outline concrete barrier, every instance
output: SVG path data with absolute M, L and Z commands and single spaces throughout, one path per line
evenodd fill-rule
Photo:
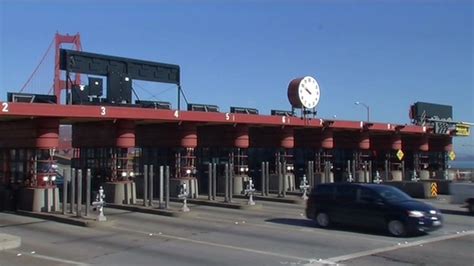
M 395 182 L 391 181 L 393 182 L 386 182 L 383 184 L 396 187 L 403 191 L 412 197 L 417 198 L 430 198 L 437 197 L 432 195 L 431 190 L 431 183 L 433 182 L 423 182 L 407 181 Z
M 450 194 L 449 190 L 449 186 L 452 181 L 450 180 L 433 179 L 429 179 L 427 180 L 421 180 L 421 182 L 426 182 L 431 183 L 435 182 L 437 185 L 437 194 L 448 195 Z
M 40 212 L 60 211 L 55 209 L 55 207 L 59 206 L 59 189 L 55 187 L 50 187 L 48 188 L 22 188 L 20 195 L 20 202 L 19 209 L 27 211 Z
M 109 203 L 120 204 L 136 204 L 136 188 L 134 182 L 128 181 L 130 182 L 109 182 L 105 183 L 103 187 L 106 197 L 105 201 Z

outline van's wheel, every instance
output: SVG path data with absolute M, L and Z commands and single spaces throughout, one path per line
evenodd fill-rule
M 330 223 L 330 219 L 328 214 L 324 212 L 320 212 L 316 214 L 316 218 L 315 219 L 318 226 L 322 228 L 326 228 L 329 227 Z
M 390 220 L 387 224 L 387 228 L 390 234 L 397 237 L 401 237 L 406 235 L 407 233 L 404 223 L 398 220 Z
M 468 204 L 468 209 L 470 214 L 474 214 L 474 200 L 470 200 Z

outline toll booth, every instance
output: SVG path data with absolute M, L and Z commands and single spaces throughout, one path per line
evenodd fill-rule
M 85 174 L 87 169 L 91 169 L 91 187 L 93 191 L 97 191 L 102 184 L 110 202 L 120 204 L 136 201 L 136 185 L 134 181 L 136 176 L 139 172 L 138 168 L 140 151 L 135 149 L 135 122 L 130 120 L 120 120 L 118 121 L 109 121 L 78 123 L 72 124 L 72 145 L 74 149 L 74 154 L 70 164 L 73 170 L 80 169 Z
M 189 189 L 188 191 L 191 198 L 196 198 L 199 193 L 199 187 L 197 177 L 197 155 L 196 151 L 197 143 L 197 128 L 196 124 L 161 123 L 162 124 L 142 124 L 137 127 L 137 145 L 142 152 L 142 157 L 139 168 L 142 169 L 144 165 L 154 165 L 154 174 L 158 177 L 159 166 L 170 166 L 170 196 L 177 197 L 178 193 L 176 189 L 185 183 Z M 155 187 L 154 192 L 159 191 L 158 183 L 152 185 Z M 141 181 L 143 176 L 141 174 Z
M 2 196 L 5 200 L 3 208 L 15 210 L 18 209 L 34 211 L 44 211 L 48 212 L 58 208 L 59 198 L 59 191 L 56 185 L 59 178 L 56 169 L 57 166 L 54 157 L 58 145 L 59 127 L 59 120 L 54 118 L 28 119 L 0 123 L 0 181 L 3 193 Z

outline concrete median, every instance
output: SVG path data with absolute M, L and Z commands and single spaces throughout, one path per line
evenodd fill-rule
M 21 239 L 20 237 L 2 233 L 0 233 L 0 251 L 9 249 L 13 249 L 17 248 L 21 246 Z
M 405 181 L 396 181 L 392 182 L 386 182 L 383 184 L 396 187 L 403 191 L 412 197 L 417 198 L 432 198 L 437 196 L 432 193 L 431 184 L 434 182 L 425 182 Z

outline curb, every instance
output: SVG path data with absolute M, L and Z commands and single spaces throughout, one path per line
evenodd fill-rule
M 117 204 L 109 204 L 108 202 L 107 206 L 108 208 L 112 208 L 116 209 L 125 210 L 133 212 L 137 212 L 150 214 L 166 216 L 171 217 L 178 217 L 192 215 L 192 213 L 190 212 L 183 212 L 175 210 L 168 210 L 152 208 L 148 207 L 138 206 L 123 205 Z
M 64 216 L 61 214 L 62 215 L 51 213 L 41 213 L 33 212 L 18 210 L 16 214 L 30 217 L 53 221 L 66 224 L 85 227 L 94 227 L 99 225 L 100 223 L 101 225 L 105 223 L 104 222 L 98 222 L 94 220 L 91 218 L 80 218 L 68 216 Z M 110 223 L 110 221 L 107 221 L 106 223 Z
M 306 201 L 302 199 L 290 198 L 281 198 L 265 196 L 255 196 L 254 194 L 254 200 L 266 201 L 273 202 L 283 203 L 294 204 L 304 204 L 305 202 Z M 246 199 L 248 197 L 239 195 L 234 195 L 233 197 L 242 199 Z
M 7 234 L 0 233 L 0 251 L 6 250 L 9 249 L 13 249 L 17 248 L 21 246 L 21 238 L 19 237 Z
M 235 209 L 247 210 L 260 209 L 262 208 L 262 205 L 260 204 L 251 205 L 235 203 L 230 203 L 215 201 L 204 200 L 196 199 L 187 199 L 187 202 L 191 204 L 201 205 L 224 208 Z M 182 202 L 182 200 L 175 198 L 173 198 L 169 200 L 175 202 Z

